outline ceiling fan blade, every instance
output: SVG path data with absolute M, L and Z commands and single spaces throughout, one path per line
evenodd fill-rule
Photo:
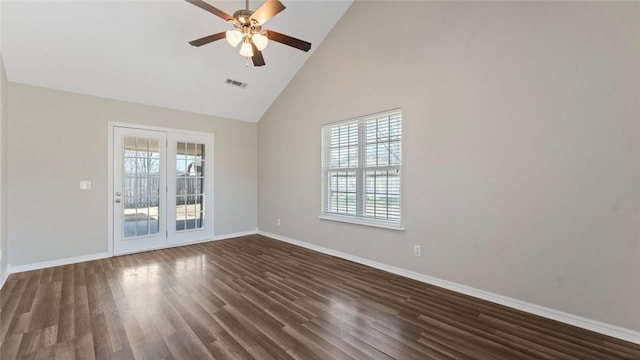
M 254 54 L 252 58 L 253 65 L 257 67 L 266 65 L 262 54 L 257 48 L 253 41 L 254 40 L 250 40 L 250 43 L 252 47 L 253 53 Z
M 186 1 L 207 11 L 225 20 L 226 21 L 233 20 L 233 17 L 225 12 L 201 0 L 186 0 Z
M 198 39 L 189 42 L 190 45 L 198 47 L 218 40 L 225 38 L 226 35 L 224 31 L 219 33 L 214 34 Z
M 283 34 L 276 32 L 272 30 L 266 30 L 268 39 L 274 41 L 293 47 L 306 52 L 310 50 L 312 44 L 308 42 Z
M 251 17 L 253 20 L 257 21 L 259 25 L 262 25 L 274 16 L 286 8 L 279 0 L 266 0 L 259 8 L 255 10 L 255 11 Z

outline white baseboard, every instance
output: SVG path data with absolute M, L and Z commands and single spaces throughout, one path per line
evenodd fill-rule
M 198 244 L 213 241 L 223 240 L 238 237 L 252 235 L 257 234 L 257 229 L 253 230 L 217 235 L 209 239 L 197 240 L 195 241 L 168 245 L 163 247 L 154 249 L 155 250 L 159 250 L 169 248 Z M 120 256 L 125 254 L 119 254 Z
M 91 261 L 110 257 L 109 252 L 101 252 L 103 253 L 98 253 L 67 258 L 47 261 L 29 264 L 14 266 L 10 266 L 9 271 L 10 274 L 41 269 L 46 268 L 71 264 L 88 261 Z
M 254 235 L 258 233 L 258 229 L 254 229 L 254 230 L 232 233 L 214 236 L 212 240 L 214 241 L 227 239 L 244 236 Z
M 495 303 L 581 328 L 616 338 L 640 345 L 640 332 L 601 322 L 553 309 L 493 293 L 433 277 L 348 254 L 268 232 L 258 230 L 258 234 L 329 255 L 355 262 L 422 282 Z
M 9 266 L 7 273 L 0 279 L 0 289 L 9 274 L 41 269 L 50 267 L 59 266 L 107 258 L 111 256 L 107 251 L 103 253 L 99 253 L 74 257 L 41 262 L 16 266 Z M 170 245 L 164 248 L 189 245 L 193 244 L 226 239 L 257 234 L 257 229 L 253 230 L 219 235 L 214 236 L 212 239 L 197 241 L 186 244 L 182 244 Z

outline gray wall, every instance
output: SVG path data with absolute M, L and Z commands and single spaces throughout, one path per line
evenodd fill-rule
M 257 171 L 256 156 L 257 128 L 255 124 L 59 91 L 9 82 L 8 92 L 9 114 L 8 133 L 8 219 L 10 262 L 12 266 L 105 252 L 108 244 L 107 233 L 107 121 L 113 121 L 215 133 L 214 158 L 215 235 L 256 230 Z M 92 180 L 92 191 L 80 191 L 77 184 L 81 180 Z
M 259 229 L 361 257 L 634 330 L 640 330 L 640 121 L 640 3 L 373 2 L 357 0 L 324 42 L 258 124 L 258 225 Z M 404 118 L 403 211 L 404 232 L 320 220 L 320 129 L 322 124 L 401 106 Z M 422 245 L 422 257 L 412 256 L 413 244 Z
M 1 54 L 0 55 L 0 253 L 0 279 L 7 273 L 8 267 L 8 254 L 7 219 L 7 181 L 6 152 L 7 139 L 6 132 L 8 119 L 7 112 L 7 80 Z

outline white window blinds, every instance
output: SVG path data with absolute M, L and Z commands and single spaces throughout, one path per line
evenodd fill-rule
M 326 125 L 322 129 L 322 162 L 323 186 L 322 213 L 326 215 L 346 216 L 358 219 L 388 223 L 400 224 L 400 186 L 402 143 L 402 119 L 400 109 Z

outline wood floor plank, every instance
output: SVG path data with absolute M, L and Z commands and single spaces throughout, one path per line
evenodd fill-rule
M 263 359 L 267 360 L 276 359 L 264 347 L 264 341 L 260 341 L 256 336 L 258 333 L 256 329 L 248 328 L 243 325 L 238 319 L 224 309 L 224 308 L 216 313 L 216 320 L 225 328 L 226 332 L 232 336 L 234 340 L 238 343 L 255 359 Z
M 338 349 L 354 359 L 362 359 L 370 357 L 371 352 L 365 352 L 360 348 L 344 340 L 344 337 L 351 335 L 347 333 L 335 332 L 329 327 L 328 327 L 326 322 L 318 321 L 321 319 L 317 318 L 312 321 L 304 324 L 305 328 L 328 344 L 333 344 Z M 377 358 L 389 358 L 385 354 L 378 352 L 375 354 Z
M 436 359 L 440 360 L 463 359 L 570 359 L 593 360 L 640 359 L 640 346 L 499 305 L 257 235 L 135 254 L 9 275 L 0 293 L 0 356 L 1 360 L 22 359 L 227 359 L 231 360 L 310 359 Z
M 20 333 L 18 334 L 9 336 L 5 338 L 0 346 L 0 359 L 14 359 L 18 357 L 20 347 L 24 333 Z
M 230 359 L 236 360 L 253 359 L 250 353 L 239 343 L 231 336 L 225 331 L 224 331 L 216 335 L 216 340 L 215 345 L 219 348 L 224 351 L 224 357 L 228 357 Z
M 303 324 L 304 325 L 286 326 L 284 329 L 290 336 L 294 338 L 308 350 L 316 356 L 322 359 L 336 359 L 353 360 L 354 358 L 334 344 L 329 342 L 310 330 L 306 327 L 307 323 Z
M 75 347 L 76 343 L 75 338 L 71 340 L 64 341 L 58 342 L 55 346 L 55 352 L 52 358 L 59 360 L 71 360 L 75 359 Z

